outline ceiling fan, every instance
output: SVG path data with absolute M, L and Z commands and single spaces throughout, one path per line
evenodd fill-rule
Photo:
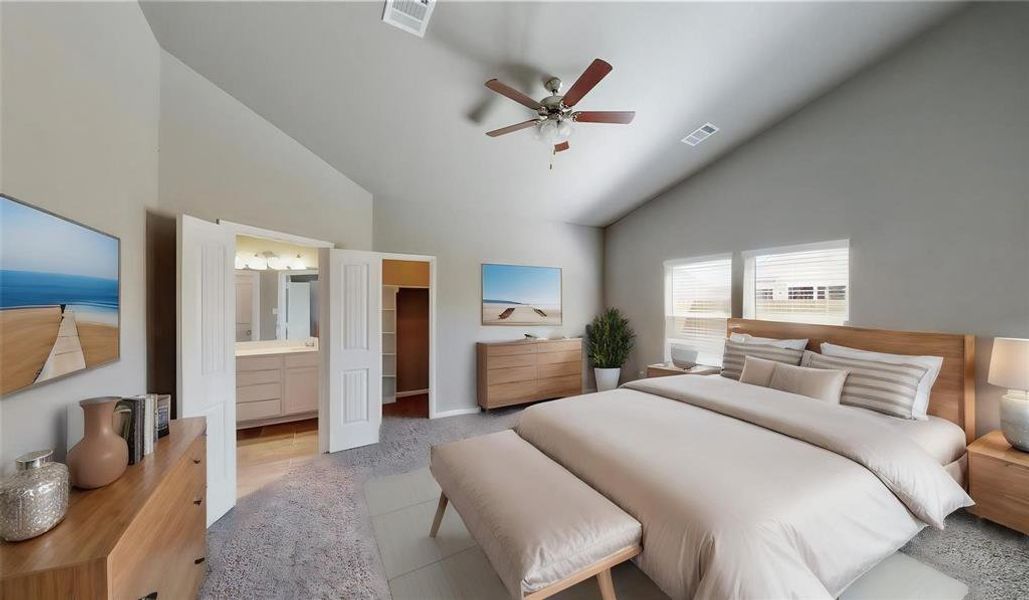
M 486 82 L 485 86 L 491 90 L 509 98 L 537 112 L 537 116 L 530 120 L 487 132 L 489 137 L 496 137 L 531 127 L 537 127 L 540 136 L 547 144 L 552 144 L 554 153 L 569 150 L 568 139 L 572 132 L 572 122 L 587 123 L 627 124 L 632 122 L 635 112 L 631 111 L 574 111 L 573 107 L 612 70 L 612 66 L 601 59 L 595 59 L 565 94 L 561 94 L 562 81 L 556 77 L 548 80 L 544 85 L 551 95 L 537 102 L 528 96 L 495 79 Z

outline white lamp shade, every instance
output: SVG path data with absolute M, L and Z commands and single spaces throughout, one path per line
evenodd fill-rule
M 990 384 L 1011 390 L 1029 390 L 1029 339 L 1005 338 L 995 338 L 991 358 L 988 380 Z

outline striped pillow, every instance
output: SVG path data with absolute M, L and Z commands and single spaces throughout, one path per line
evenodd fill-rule
M 928 370 L 924 367 L 914 364 L 900 364 L 808 353 L 805 361 L 807 366 L 816 368 L 844 370 L 849 372 L 840 397 L 840 404 L 855 406 L 902 418 L 913 419 L 913 409 L 917 396 L 919 382 Z
M 725 345 L 721 375 L 728 378 L 739 380 L 741 376 L 746 356 L 751 356 L 763 359 L 796 366 L 800 364 L 804 351 L 800 350 L 778 347 L 766 344 L 739 342 L 726 339 Z

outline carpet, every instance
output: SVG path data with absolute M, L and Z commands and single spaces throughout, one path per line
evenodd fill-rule
M 515 424 L 520 410 L 515 408 L 434 420 L 384 417 L 380 444 L 319 457 L 294 469 L 287 476 L 241 500 L 238 505 L 210 528 L 208 534 L 209 573 L 199 595 L 203 598 L 289 599 L 334 598 L 359 599 L 391 598 L 385 565 L 376 545 L 373 521 L 364 490 L 368 480 L 417 471 L 428 465 L 430 445 L 509 428 Z M 948 518 L 945 531 L 925 530 L 902 549 L 904 553 L 968 585 L 970 599 L 997 600 L 1029 597 L 1029 538 L 960 511 Z

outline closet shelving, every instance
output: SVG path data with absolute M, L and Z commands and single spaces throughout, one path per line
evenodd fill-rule
M 396 298 L 399 286 L 382 285 L 382 370 L 383 378 L 382 391 L 384 404 L 395 402 L 397 385 L 396 370 Z

